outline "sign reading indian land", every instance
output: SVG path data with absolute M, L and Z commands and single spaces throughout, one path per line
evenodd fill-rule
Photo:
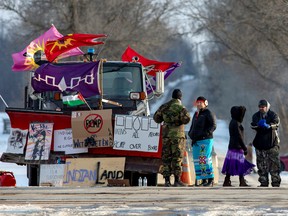
M 78 111 L 72 112 L 71 123 L 72 127 L 73 141 L 73 148 L 86 148 L 109 147 L 113 147 L 112 119 L 112 110 L 93 110 L 91 111 Z
M 125 157 L 114 158 L 110 158 L 68 158 L 66 161 L 66 168 L 65 168 L 63 184 L 65 186 L 89 186 L 100 185 L 102 186 L 107 185 L 107 179 L 112 179 L 116 180 L 123 179 L 124 177 Z
M 115 117 L 114 140 L 114 144 L 113 149 L 122 150 L 136 151 L 149 152 L 158 152 L 160 132 L 160 124 L 157 124 L 152 118 L 148 117 L 133 116 L 123 115 L 116 115 Z

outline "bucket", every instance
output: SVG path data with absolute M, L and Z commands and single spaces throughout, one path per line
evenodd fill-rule
M 14 176 L 13 172 L 4 171 L 0 171 L 0 186 L 3 187 L 16 186 L 16 180 Z

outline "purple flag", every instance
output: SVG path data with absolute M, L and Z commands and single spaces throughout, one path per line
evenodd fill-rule
M 32 85 L 36 93 L 39 93 L 49 91 L 77 91 L 81 93 L 84 97 L 88 97 L 92 96 L 99 95 L 101 91 L 99 87 L 99 71 L 100 61 L 95 62 L 83 63 L 75 63 L 64 65 L 59 65 L 48 63 L 44 64 L 37 68 L 32 79 Z
M 151 80 L 150 78 L 151 86 L 146 80 L 146 86 L 147 94 L 149 94 L 153 92 L 153 90 L 157 89 L 156 88 L 156 86 L 152 84 L 155 84 L 156 80 L 156 78 L 154 75 Z M 180 63 L 176 63 L 174 64 L 163 73 L 165 73 L 164 76 L 164 80 L 165 80 L 173 73 L 176 68 L 181 66 L 181 64 Z

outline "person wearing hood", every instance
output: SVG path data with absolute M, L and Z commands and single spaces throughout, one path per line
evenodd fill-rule
M 275 112 L 270 109 L 270 105 L 268 101 L 264 99 L 261 99 L 258 104 L 259 111 L 255 113 L 252 117 L 251 128 L 257 132 L 253 141 L 253 144 L 256 150 L 256 160 L 258 171 L 259 176 L 258 180 L 260 183 L 260 187 L 269 187 L 269 172 L 271 176 L 271 183 L 272 187 L 279 187 L 281 182 L 280 171 L 279 145 L 280 141 L 277 130 L 280 124 L 280 120 L 278 116 Z
M 214 180 L 214 172 L 212 162 L 213 137 L 213 133 L 216 128 L 216 118 L 214 114 L 208 108 L 208 101 L 205 97 L 201 96 L 196 99 L 197 111 L 194 113 L 190 129 L 188 134 L 192 141 L 193 151 L 193 158 L 195 170 L 196 177 L 196 181 L 202 180 L 202 185 L 207 187 L 209 186 L 213 186 Z
M 181 181 L 182 169 L 182 162 L 186 145 L 186 138 L 184 129 L 184 125 L 189 123 L 191 118 L 189 113 L 185 107 L 181 104 L 182 93 L 180 89 L 175 89 L 172 94 L 172 99 L 166 103 L 160 106 L 158 110 L 154 114 L 153 118 L 156 123 L 163 123 L 162 130 L 162 144 L 163 142 L 162 151 L 162 158 L 163 168 L 161 172 L 165 180 L 165 186 L 168 187 L 172 186 L 170 181 L 170 177 L 173 173 L 175 178 L 174 185 L 176 187 L 180 187 L 187 186 Z
M 239 176 L 239 185 L 240 187 L 244 186 L 248 186 L 244 178 L 244 176 L 252 172 L 255 165 L 251 163 L 245 159 L 244 155 L 247 155 L 247 148 L 244 142 L 244 129 L 241 123 L 242 123 L 245 115 L 246 109 L 244 106 L 233 106 L 230 111 L 231 115 L 231 120 L 229 126 L 229 133 L 230 137 L 229 142 L 228 151 L 225 158 L 222 169 L 222 174 L 226 175 L 223 183 L 223 187 L 232 186 L 230 178 L 232 176 Z

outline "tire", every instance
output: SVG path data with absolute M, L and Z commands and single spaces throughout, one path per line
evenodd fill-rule
M 280 172 L 285 171 L 285 165 L 280 159 Z

